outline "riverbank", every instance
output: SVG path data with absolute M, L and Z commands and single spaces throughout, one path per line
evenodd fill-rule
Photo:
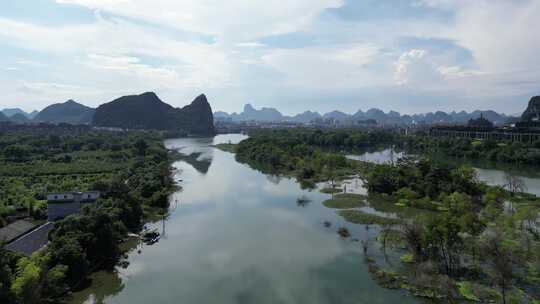
M 139 232 L 144 222 L 168 207 L 168 197 L 175 190 L 171 175 L 172 157 L 165 148 L 160 134 L 151 132 L 132 132 L 120 134 L 105 132 L 92 132 L 74 135 L 42 137 L 22 134 L 7 134 L 0 138 L 0 144 L 9 143 L 25 153 L 13 158 L 4 154 L 5 167 L 14 168 L 9 174 L 0 174 L 1 183 L 0 190 L 8 196 L 3 196 L 0 205 L 15 201 L 25 202 L 33 208 L 29 214 L 37 219 L 46 215 L 46 203 L 41 200 L 49 191 L 100 190 L 101 198 L 97 204 L 84 208 L 80 214 L 71 216 L 57 222 L 49 235 L 50 242 L 46 248 L 27 258 L 0 248 L 0 261 L 10 269 L 0 286 L 2 294 L 6 295 L 6 303 L 34 303 L 47 301 L 58 302 L 70 291 L 81 286 L 94 271 L 113 269 L 126 253 L 121 246 L 129 233 Z M 88 174 L 82 172 L 89 168 Z M 24 167 L 23 171 L 16 169 Z
M 540 266 L 540 256 L 534 248 L 540 249 L 540 235 L 535 223 L 539 220 L 540 200 L 535 196 L 524 193 L 517 179 L 505 189 L 486 185 L 477 181 L 473 170 L 469 167 L 440 166 L 429 160 L 404 160 L 383 164 L 366 164 L 360 169 L 357 162 L 341 161 L 342 154 L 325 152 L 310 144 L 310 139 L 301 132 L 268 132 L 259 137 L 253 137 L 240 143 L 236 149 L 238 160 L 263 171 L 295 177 L 301 182 L 305 172 L 310 172 L 308 178 L 326 180 L 333 186 L 338 178 L 356 174 L 362 176 L 369 193 L 387 196 L 386 200 L 404 212 L 398 212 L 399 218 L 373 214 L 357 201 L 333 199 L 324 204 L 332 208 L 343 208 L 336 212 L 351 223 L 384 227 L 394 231 L 407 250 L 401 262 L 415 266 L 392 276 L 387 272 L 381 272 L 376 264 L 370 262 L 371 273 L 383 279 L 378 281 L 394 280 L 400 288 L 409 290 L 418 296 L 451 300 L 465 300 L 473 297 L 505 302 L 510 299 L 520 301 L 531 301 L 539 297 L 540 292 L 533 282 L 539 279 L 535 269 Z M 431 211 L 432 217 L 400 217 L 413 209 Z M 503 252 L 503 255 L 477 255 L 478 250 Z M 507 263 L 513 269 L 509 271 L 500 268 L 498 263 Z M 508 247 L 507 243 L 513 243 L 518 246 Z M 349 236 L 345 229 L 341 235 Z M 339 175 L 338 170 L 348 174 Z
M 153 246 L 144 245 L 128 255 L 129 267 L 117 269 L 117 279 L 110 278 L 105 281 L 121 280 L 121 290 L 108 290 L 99 283 L 79 299 L 85 300 L 100 299 L 109 304 L 172 303 L 181 297 L 186 303 L 237 304 L 239 294 L 251 302 L 267 304 L 278 302 L 313 303 L 342 303 L 379 304 L 397 302 L 411 304 L 418 301 L 402 292 L 382 289 L 370 278 L 367 266 L 357 255 L 362 252 L 359 239 L 375 244 L 376 227 L 368 231 L 360 225 L 351 224 L 321 204 L 332 195 L 302 189 L 295 180 L 282 176 L 266 175 L 236 161 L 233 155 L 211 147 L 221 143 L 235 142 L 238 136 L 218 136 L 212 139 L 199 139 L 185 138 L 166 141 L 167 147 L 178 150 L 185 155 L 198 154 L 197 161 L 209 163 L 204 170 L 190 158 L 176 162 L 174 180 L 181 180 L 182 191 L 172 195 L 170 200 L 179 202 L 159 228 L 165 231 L 164 236 Z M 384 260 L 384 256 L 372 245 L 369 253 L 378 260 Z M 337 234 L 342 228 L 346 228 L 351 237 L 343 239 Z
M 236 303 L 238 293 L 263 304 L 274 295 L 286 294 L 288 299 L 300 303 L 317 301 L 323 303 L 418 303 L 412 295 L 446 302 L 450 299 L 457 301 L 475 297 L 500 301 L 502 293 L 493 276 L 492 257 L 485 255 L 480 258 L 478 252 L 486 252 L 484 244 L 499 243 L 485 241 L 493 227 L 501 227 L 512 234 L 503 234 L 503 240 L 516 248 L 526 248 L 521 237 L 528 227 L 522 216 L 528 214 L 520 206 L 536 206 L 526 195 L 514 194 L 522 203 L 513 215 L 498 198 L 500 193 L 486 193 L 468 202 L 462 195 L 437 196 L 427 205 L 444 208 L 419 209 L 422 197 L 408 196 L 409 191 L 401 191 L 405 198 L 393 193 L 367 194 L 368 185 L 353 174 L 352 178 L 318 183 L 317 188 L 332 188 L 332 192 L 348 192 L 330 194 L 300 188 L 296 177 L 288 178 L 287 171 L 297 174 L 298 170 L 282 171 L 267 174 L 235 161 L 235 155 L 213 148 L 222 143 L 229 143 L 230 137 L 220 137 L 213 139 L 180 139 L 168 141 L 167 146 L 189 156 L 176 163 L 176 180 L 182 180 L 183 192 L 172 195 L 171 200 L 181 200 L 180 207 L 162 223 L 166 235 L 157 244 L 129 254 L 129 267 L 117 271 L 125 284 L 121 291 L 105 296 L 107 303 L 169 303 L 181 298 L 192 303 Z M 536 276 L 526 268 L 523 276 L 512 279 L 512 289 L 505 289 L 507 299 L 535 299 L 534 285 L 528 285 Z M 458 249 L 465 263 L 459 269 L 473 269 L 448 275 L 440 254 L 439 240 L 445 245 L 458 244 L 452 251 Z M 416 169 L 409 168 L 387 175 L 391 184 L 401 176 L 419 176 L 420 189 L 428 190 L 432 174 L 418 175 Z M 468 180 L 467 174 L 445 173 L 434 168 L 426 171 L 442 173 L 440 186 L 462 187 Z M 406 231 L 418 232 L 422 252 L 417 256 L 407 237 Z M 469 212 L 445 219 L 445 215 L 453 212 L 452 204 L 478 215 L 478 220 L 471 220 Z M 462 227 L 477 227 L 471 223 L 488 224 L 480 234 L 473 229 L 464 234 Z M 360 172 L 364 178 L 378 165 L 369 164 Z M 524 265 L 535 265 L 533 260 L 519 265 L 520 273 Z M 203 291 L 214 288 L 211 297 Z M 446 242 L 447 236 L 460 242 Z

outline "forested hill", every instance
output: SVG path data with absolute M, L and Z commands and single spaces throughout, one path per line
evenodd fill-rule
M 6 121 L 10 121 L 8 120 L 10 119 L 1 112 L 0 113 L 0 122 Z
M 78 103 L 72 100 L 70 100 L 64 103 L 59 103 L 51 105 L 42 110 L 34 119 L 34 121 L 39 122 L 61 123 L 80 124 L 89 124 L 92 120 L 95 110 L 91 108 Z
M 189 105 L 183 108 L 175 108 L 164 102 L 153 92 L 149 92 L 139 95 L 134 95 L 121 97 L 111 102 L 102 105 L 97 108 L 93 121 L 94 125 L 102 127 L 113 127 L 129 129 L 147 129 L 184 131 L 191 134 L 208 135 L 215 133 L 213 122 L 213 117 L 212 110 L 205 95 L 200 95 Z

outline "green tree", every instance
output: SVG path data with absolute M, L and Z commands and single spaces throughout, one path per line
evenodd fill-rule
M 19 144 L 8 145 L 4 150 L 4 154 L 7 159 L 14 161 L 20 161 L 25 160 L 28 155 L 29 155 L 31 151 L 31 147 L 27 145 Z
M 50 258 L 47 254 L 42 254 L 38 252 L 30 257 L 22 257 L 17 263 L 17 271 L 11 287 L 12 291 L 20 302 L 27 304 L 40 303 L 41 299 L 42 286 L 42 282 L 47 270 L 46 268 Z
M 504 178 L 505 182 L 504 187 L 508 189 L 508 191 L 510 191 L 512 195 L 514 195 L 519 192 L 523 192 L 527 190 L 526 184 L 525 184 L 524 180 L 517 176 L 509 172 L 505 172 Z
M 137 155 L 141 156 L 145 156 L 147 151 L 147 150 L 149 147 L 148 143 L 143 139 L 140 139 L 136 141 L 134 145 L 135 149 L 136 149 Z
M 60 237 L 54 238 L 50 245 L 50 250 L 52 257 L 52 262 L 55 264 L 65 265 L 67 268 L 63 273 L 68 285 L 73 286 L 88 274 L 89 270 L 89 263 L 86 257 L 86 253 L 78 241 L 76 235 L 67 234 Z
M 15 300 L 14 296 L 11 290 L 11 283 L 13 275 L 12 269 L 10 265 L 12 260 L 10 252 L 7 251 L 2 243 L 0 243 L 0 303 L 13 304 Z
M 502 297 L 503 304 L 505 304 L 507 300 L 507 294 L 512 285 L 512 281 L 515 277 L 513 264 L 517 262 L 518 256 L 514 250 L 516 244 L 505 238 L 501 229 L 488 229 L 483 235 L 481 239 L 481 245 L 482 251 L 486 258 L 485 261 L 489 266 L 488 274 L 494 283 L 500 288 Z

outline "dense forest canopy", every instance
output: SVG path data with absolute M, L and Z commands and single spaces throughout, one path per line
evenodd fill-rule
M 170 156 L 164 146 L 160 134 L 151 132 L 109 133 L 90 132 L 77 135 L 58 135 L 42 136 L 20 133 L 0 134 L 0 225 L 7 224 L 12 216 L 22 213 L 27 214 L 38 224 L 46 218 L 46 193 L 55 191 L 98 190 L 103 195 L 96 205 L 85 207 L 81 215 L 72 215 L 56 223 L 49 237 L 50 242 L 46 249 L 27 257 L 6 250 L 0 245 L 0 303 L 58 303 L 70 288 L 77 286 L 93 271 L 100 269 L 113 269 L 123 254 L 120 245 L 129 231 L 137 232 L 141 227 L 144 218 L 168 206 L 168 197 L 174 186 L 170 176 Z

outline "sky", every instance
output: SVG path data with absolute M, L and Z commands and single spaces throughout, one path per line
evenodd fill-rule
M 540 14 L 540 0 L 291 0 L 285 1 L 251 0 L 1 0 L 0 8 L 0 108 L 15 107 L 32 110 L 70 99 L 94 107 L 124 95 L 154 91 L 167 103 L 179 107 L 188 104 L 200 93 L 206 94 L 214 110 L 239 112 L 247 102 L 256 107 L 274 107 L 287 114 L 313 110 L 324 112 L 339 110 L 350 113 L 375 107 L 409 114 L 436 111 L 490 109 L 511 114 L 523 112 L 531 96 L 540 94 L 540 35 L 537 21 Z

